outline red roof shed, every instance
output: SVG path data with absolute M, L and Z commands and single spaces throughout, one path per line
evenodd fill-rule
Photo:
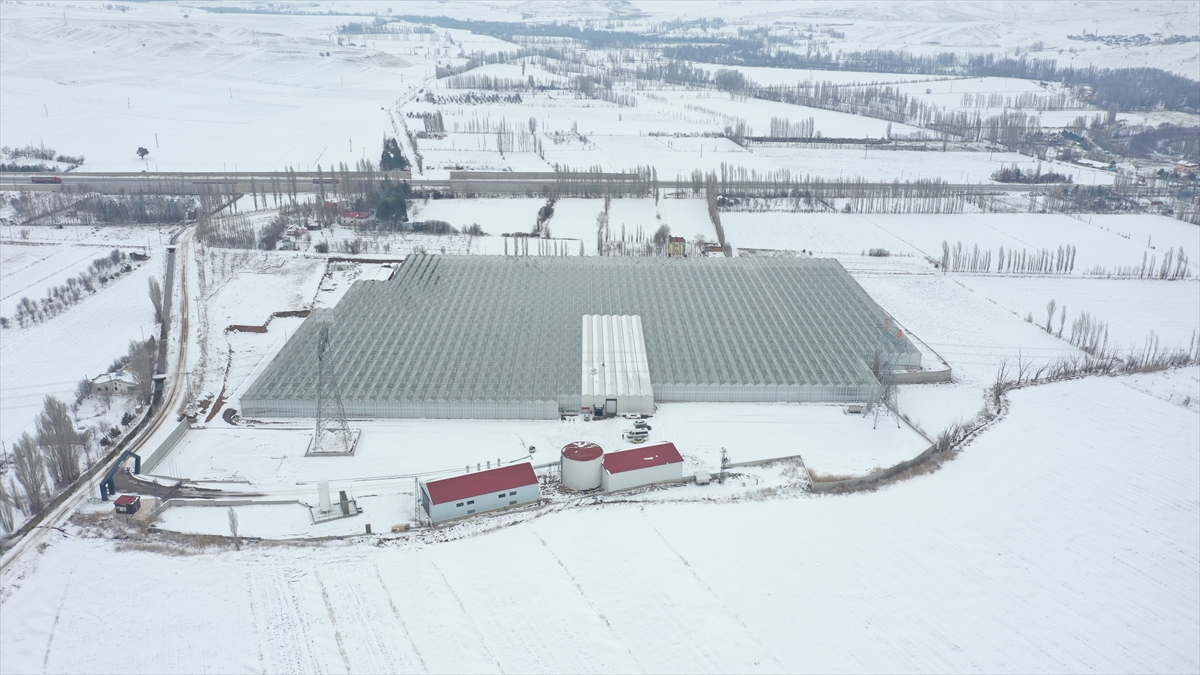
M 140 508 L 140 496 L 130 495 L 123 495 L 114 500 L 114 510 L 119 513 L 132 514 L 137 512 Z
M 652 467 L 678 463 L 682 463 L 683 459 L 673 443 L 664 442 L 639 448 L 607 454 L 603 461 L 604 470 L 610 474 L 620 473 Z
M 523 463 L 425 483 L 432 504 L 442 504 L 495 492 L 508 490 L 530 485 L 538 485 L 538 480 L 530 463 Z

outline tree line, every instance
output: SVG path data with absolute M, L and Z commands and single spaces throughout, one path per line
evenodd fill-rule
M 21 298 L 12 317 L 0 317 L 0 328 L 9 328 L 15 326 L 23 328 L 46 321 L 62 313 L 85 298 L 97 292 L 122 275 L 131 271 L 133 267 L 128 262 L 128 255 L 118 249 L 113 249 L 109 255 L 94 259 L 87 269 L 60 285 L 49 288 L 45 297 L 35 301 L 27 297 Z

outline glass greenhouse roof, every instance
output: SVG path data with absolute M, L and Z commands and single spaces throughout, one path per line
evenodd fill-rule
M 886 315 L 836 260 L 805 258 L 715 258 L 529 257 L 411 255 L 389 281 L 358 281 L 335 308 L 314 312 L 242 397 L 243 415 L 312 416 L 317 384 L 317 321 L 331 321 L 330 356 L 349 415 L 389 417 L 552 417 L 560 411 L 578 410 L 581 390 L 580 356 L 583 315 L 640 315 L 651 379 L 657 401 L 865 401 L 879 387 L 866 365 L 877 351 L 897 367 L 919 367 L 921 356 L 909 341 L 884 327 Z

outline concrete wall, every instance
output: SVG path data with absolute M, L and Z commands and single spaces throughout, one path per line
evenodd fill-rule
M 176 427 L 158 448 L 157 448 L 149 455 L 143 459 L 141 466 L 141 473 L 146 474 L 150 474 L 179 442 L 190 428 L 189 422 L 184 418 Z
M 658 482 L 683 479 L 683 462 L 650 467 L 613 474 L 605 471 L 601 475 L 602 483 L 601 487 L 606 491 L 615 491 L 628 489 Z
M 948 382 L 952 380 L 952 372 L 950 368 L 933 371 L 912 371 L 910 372 L 902 371 L 894 373 L 894 379 L 897 384 L 922 384 L 944 382 Z

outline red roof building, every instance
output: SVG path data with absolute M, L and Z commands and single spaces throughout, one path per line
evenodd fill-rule
M 490 510 L 536 501 L 540 498 L 539 482 L 531 464 L 527 462 L 433 481 L 421 483 L 421 498 L 423 507 L 433 523 Z
M 682 479 L 683 459 L 673 443 L 663 442 L 639 448 L 611 453 L 604 456 L 603 463 L 602 486 L 606 491 L 622 490 L 664 481 Z
M 354 226 L 361 225 L 367 222 L 370 217 L 369 212 L 364 212 L 349 210 L 343 210 L 338 219 L 339 224 L 346 226 Z
M 114 500 L 114 509 L 116 513 L 131 514 L 136 513 L 140 508 L 141 504 L 140 500 L 140 496 L 130 495 L 123 495 Z

